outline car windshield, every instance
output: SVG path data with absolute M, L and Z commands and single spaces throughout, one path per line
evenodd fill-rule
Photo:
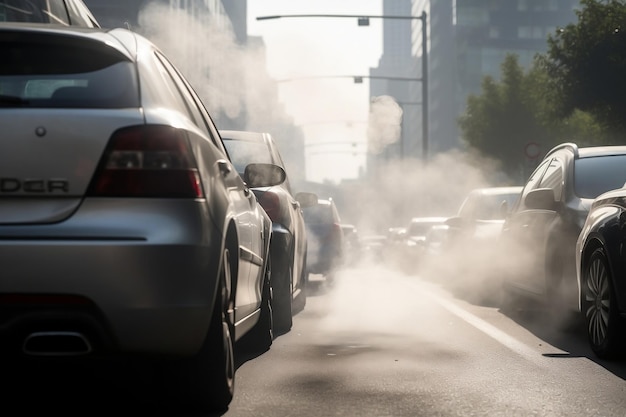
M 0 69 L 0 107 L 67 108 L 116 108 L 139 107 L 139 96 L 134 66 L 125 56 L 111 48 L 104 48 L 99 44 L 86 41 L 77 41 L 69 45 L 68 40 L 60 36 L 32 35 L 15 38 L 11 32 L 3 32 L 0 36 L 0 54 L 3 58 L 3 63 Z
M 252 163 L 272 163 L 271 156 L 267 147 L 265 144 L 261 143 L 246 141 L 242 141 L 224 138 L 223 142 L 228 152 L 232 162 L 238 172 L 243 173 L 246 166 Z
M 330 205 L 324 204 L 319 204 L 314 206 L 303 208 L 303 216 L 306 223 L 313 224 L 326 224 L 334 222 L 332 210 Z
M 574 168 L 574 190 L 576 195 L 582 198 L 594 199 L 601 194 L 607 191 L 620 188 L 626 183 L 626 155 L 612 155 L 608 156 L 603 156 L 583 158 L 576 160 Z
M 504 220 L 504 213 L 502 210 L 502 203 L 506 201 L 508 207 L 512 207 L 519 197 L 519 193 L 507 193 L 505 194 L 476 194 L 467 198 L 459 212 L 459 216 L 461 217 L 484 220 Z

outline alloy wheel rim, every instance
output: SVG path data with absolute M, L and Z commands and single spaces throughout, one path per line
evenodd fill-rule
M 587 304 L 586 315 L 588 326 L 588 333 L 592 342 L 595 346 L 599 346 L 606 340 L 609 323 L 610 297 L 607 271 L 604 262 L 600 259 L 595 259 L 588 269 L 586 300 Z

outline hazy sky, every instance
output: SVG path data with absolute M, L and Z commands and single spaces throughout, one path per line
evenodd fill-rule
M 271 77 L 279 81 L 279 96 L 287 111 L 294 119 L 295 124 L 302 127 L 305 133 L 307 170 L 307 179 L 315 181 L 331 180 L 337 181 L 343 178 L 357 178 L 360 167 L 364 167 L 366 134 L 369 105 L 369 84 L 366 78 L 362 84 L 355 84 L 351 78 L 340 78 L 345 75 L 368 75 L 370 67 L 376 67 L 382 53 L 382 19 L 370 19 L 370 26 L 358 26 L 355 18 L 297 17 L 257 21 L 258 16 L 306 14 L 382 15 L 382 0 L 248 0 L 248 35 L 263 37 L 267 50 L 267 69 Z

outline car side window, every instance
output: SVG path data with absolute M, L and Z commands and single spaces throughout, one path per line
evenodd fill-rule
M 184 80 L 177 69 L 161 54 L 157 52 L 157 56 L 163 65 L 165 66 L 177 87 L 177 89 L 184 98 L 185 105 L 192 117 L 192 118 L 197 126 L 208 135 L 210 135 L 202 114 L 188 88 L 188 84 Z
M 203 121 L 209 133 L 209 135 L 213 142 L 225 155 L 229 155 L 227 150 L 222 141 L 217 128 L 214 123 L 211 117 L 204 104 L 197 94 L 193 88 L 187 81 L 183 79 L 183 81 L 187 87 L 202 116 Z
M 194 116 L 180 89 L 172 75 L 171 68 L 168 68 L 167 61 L 163 59 L 162 55 L 155 51 L 156 61 L 156 67 L 164 81 L 164 85 L 167 86 L 168 98 L 172 100 L 169 104 L 178 109 L 181 113 L 186 114 L 193 120 Z
M 49 19 L 55 23 L 59 23 L 69 25 L 70 23 L 67 9 L 66 9 L 64 0 L 51 0 L 48 2 L 49 12 Z
M 72 25 L 90 27 L 99 27 L 99 25 L 95 18 L 87 6 L 80 0 L 65 0 Z
M 560 160 L 555 157 L 550 163 L 546 170 L 546 171 L 541 180 L 538 188 L 549 188 L 553 190 L 556 202 L 561 200 L 563 185 L 563 171 L 562 164 Z
M 527 195 L 532 190 L 536 189 L 544 173 L 551 162 L 552 158 L 543 161 L 533 172 L 526 183 L 521 193 L 521 197 L 518 201 L 517 206 L 513 211 L 520 211 L 526 209 L 524 202 Z

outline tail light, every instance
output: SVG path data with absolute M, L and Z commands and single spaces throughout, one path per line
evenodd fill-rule
M 257 198 L 259 203 L 263 208 L 266 212 L 272 221 L 278 221 L 280 217 L 281 210 L 279 196 L 275 193 L 270 191 L 266 191 L 257 194 Z
M 147 197 L 170 198 L 202 198 L 203 194 L 198 171 L 188 140 L 184 132 L 169 126 L 153 125 L 124 128 L 115 132 L 111 138 L 88 191 L 88 196 L 109 197 Z

